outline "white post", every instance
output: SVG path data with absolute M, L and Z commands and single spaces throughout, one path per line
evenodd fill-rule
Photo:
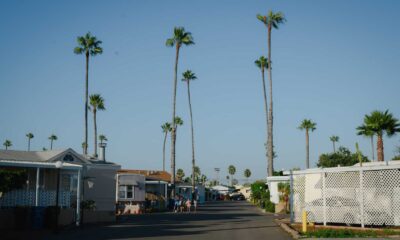
M 363 178 L 363 172 L 362 167 L 359 172 L 360 182 L 360 193 L 361 199 L 360 203 L 361 202 L 360 206 L 361 222 L 361 226 L 362 228 L 366 227 L 364 225 L 364 199 L 363 194 L 364 196 Z
M 39 206 L 39 188 L 40 174 L 40 170 L 39 166 L 36 170 L 36 184 L 35 199 L 35 205 L 36 207 Z
M 323 203 L 323 223 L 325 227 L 327 224 L 326 207 L 326 173 L 324 172 L 322 172 L 322 187 Z
M 290 201 L 289 205 L 290 209 L 290 223 L 294 223 L 294 201 L 293 197 L 294 193 L 293 180 L 293 172 L 294 171 L 290 170 L 290 196 L 289 201 Z
M 76 212 L 76 226 L 79 226 L 80 224 L 80 209 L 81 193 L 81 171 L 79 168 L 78 172 L 77 191 L 77 195 Z

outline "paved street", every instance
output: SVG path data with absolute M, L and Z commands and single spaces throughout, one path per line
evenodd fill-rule
M 266 239 L 270 240 L 277 239 L 281 240 L 290 239 L 289 235 L 278 227 L 273 220 L 273 215 L 268 214 L 264 214 L 258 209 L 245 202 L 218 202 L 201 206 L 201 210 L 196 213 L 165 213 L 130 216 L 123 219 L 117 224 L 106 226 L 90 226 L 80 230 L 73 229 L 60 232 L 57 236 L 52 236 L 46 239 L 144 239 L 184 239 L 229 240 L 238 239 L 242 240 L 247 239 Z

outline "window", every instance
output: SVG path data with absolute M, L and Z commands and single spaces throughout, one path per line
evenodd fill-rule
M 134 197 L 134 186 L 130 185 L 120 185 L 118 189 L 118 195 L 119 199 L 133 199 Z

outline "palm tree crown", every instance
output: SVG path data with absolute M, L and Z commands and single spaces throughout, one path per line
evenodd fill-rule
M 338 142 L 339 140 L 339 136 L 336 136 L 334 135 L 330 137 L 330 141 L 334 142 Z
M 12 142 L 11 141 L 7 139 L 6 141 L 5 139 L 5 143 L 4 141 L 3 145 L 6 149 L 7 151 L 8 149 L 8 148 L 12 146 Z
M 105 135 L 102 134 L 100 135 L 99 136 L 100 143 L 102 143 L 109 140 L 107 138 Z
M 363 125 L 357 127 L 358 134 L 363 135 L 370 136 L 377 135 L 377 151 L 378 161 L 384 161 L 383 135 L 385 134 L 389 137 L 393 136 L 400 131 L 400 123 L 398 119 L 394 117 L 387 109 L 385 112 L 379 111 L 374 111 L 369 115 L 365 115 Z
M 105 110 L 104 102 L 104 98 L 99 94 L 94 94 L 90 95 L 90 104 L 92 108 L 93 111 L 101 110 Z
M 245 177 L 248 178 L 251 176 L 251 172 L 250 169 L 245 169 L 244 174 Z
M 175 125 L 179 126 L 183 125 L 184 122 L 183 121 L 179 116 L 176 116 L 174 121 L 175 123 Z
M 268 69 L 268 59 L 266 57 L 262 56 L 260 56 L 259 59 L 258 58 L 255 62 L 255 65 L 261 69 L 262 70 L 264 69 Z
M 187 82 L 197 79 L 196 75 L 190 70 L 185 71 L 182 75 L 183 77 L 182 81 Z
M 166 133 L 170 132 L 172 128 L 170 123 L 168 122 L 164 123 L 161 127 L 163 132 Z
M 48 139 L 52 141 L 58 140 L 58 137 L 56 135 L 52 134 Z
M 257 14 L 257 18 L 267 26 L 270 26 L 276 29 L 278 29 L 280 24 L 284 23 L 286 20 L 284 16 L 283 12 L 276 12 L 276 13 L 270 10 L 266 16 L 260 15 L 262 14 Z
M 34 135 L 31 133 L 27 133 L 26 136 L 29 140 L 30 139 L 34 138 Z
M 236 173 L 236 169 L 235 166 L 231 165 L 228 167 L 228 171 L 230 175 L 234 175 Z
M 180 46 L 185 45 L 193 45 L 194 43 L 193 38 L 190 32 L 186 32 L 184 28 L 185 27 L 175 27 L 174 30 L 173 37 L 166 40 L 166 46 L 172 47 L 175 46 L 179 48 Z
M 74 53 L 77 54 L 84 54 L 94 56 L 103 53 L 103 49 L 99 46 L 103 43 L 99 40 L 89 32 L 82 36 L 77 37 L 77 40 L 78 46 L 74 48 Z
M 316 130 L 316 123 L 312 122 L 312 120 L 308 119 L 304 119 L 298 128 L 301 130 L 309 130 L 313 131 Z

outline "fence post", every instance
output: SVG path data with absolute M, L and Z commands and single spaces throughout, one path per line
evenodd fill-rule
M 360 203 L 361 202 L 360 206 L 361 222 L 361 226 L 362 228 L 366 227 L 364 225 L 364 199 L 363 194 L 364 196 L 363 178 L 363 170 L 361 167 L 359 172 L 360 182 L 360 193 L 361 199 Z
M 294 215 L 293 196 L 294 192 L 293 185 L 293 170 L 290 170 L 290 199 L 289 197 L 290 205 L 290 221 L 292 225 L 294 222 Z
M 323 198 L 322 196 L 323 200 L 323 225 L 326 226 L 327 224 L 326 207 L 326 172 L 322 172 L 322 192 Z

